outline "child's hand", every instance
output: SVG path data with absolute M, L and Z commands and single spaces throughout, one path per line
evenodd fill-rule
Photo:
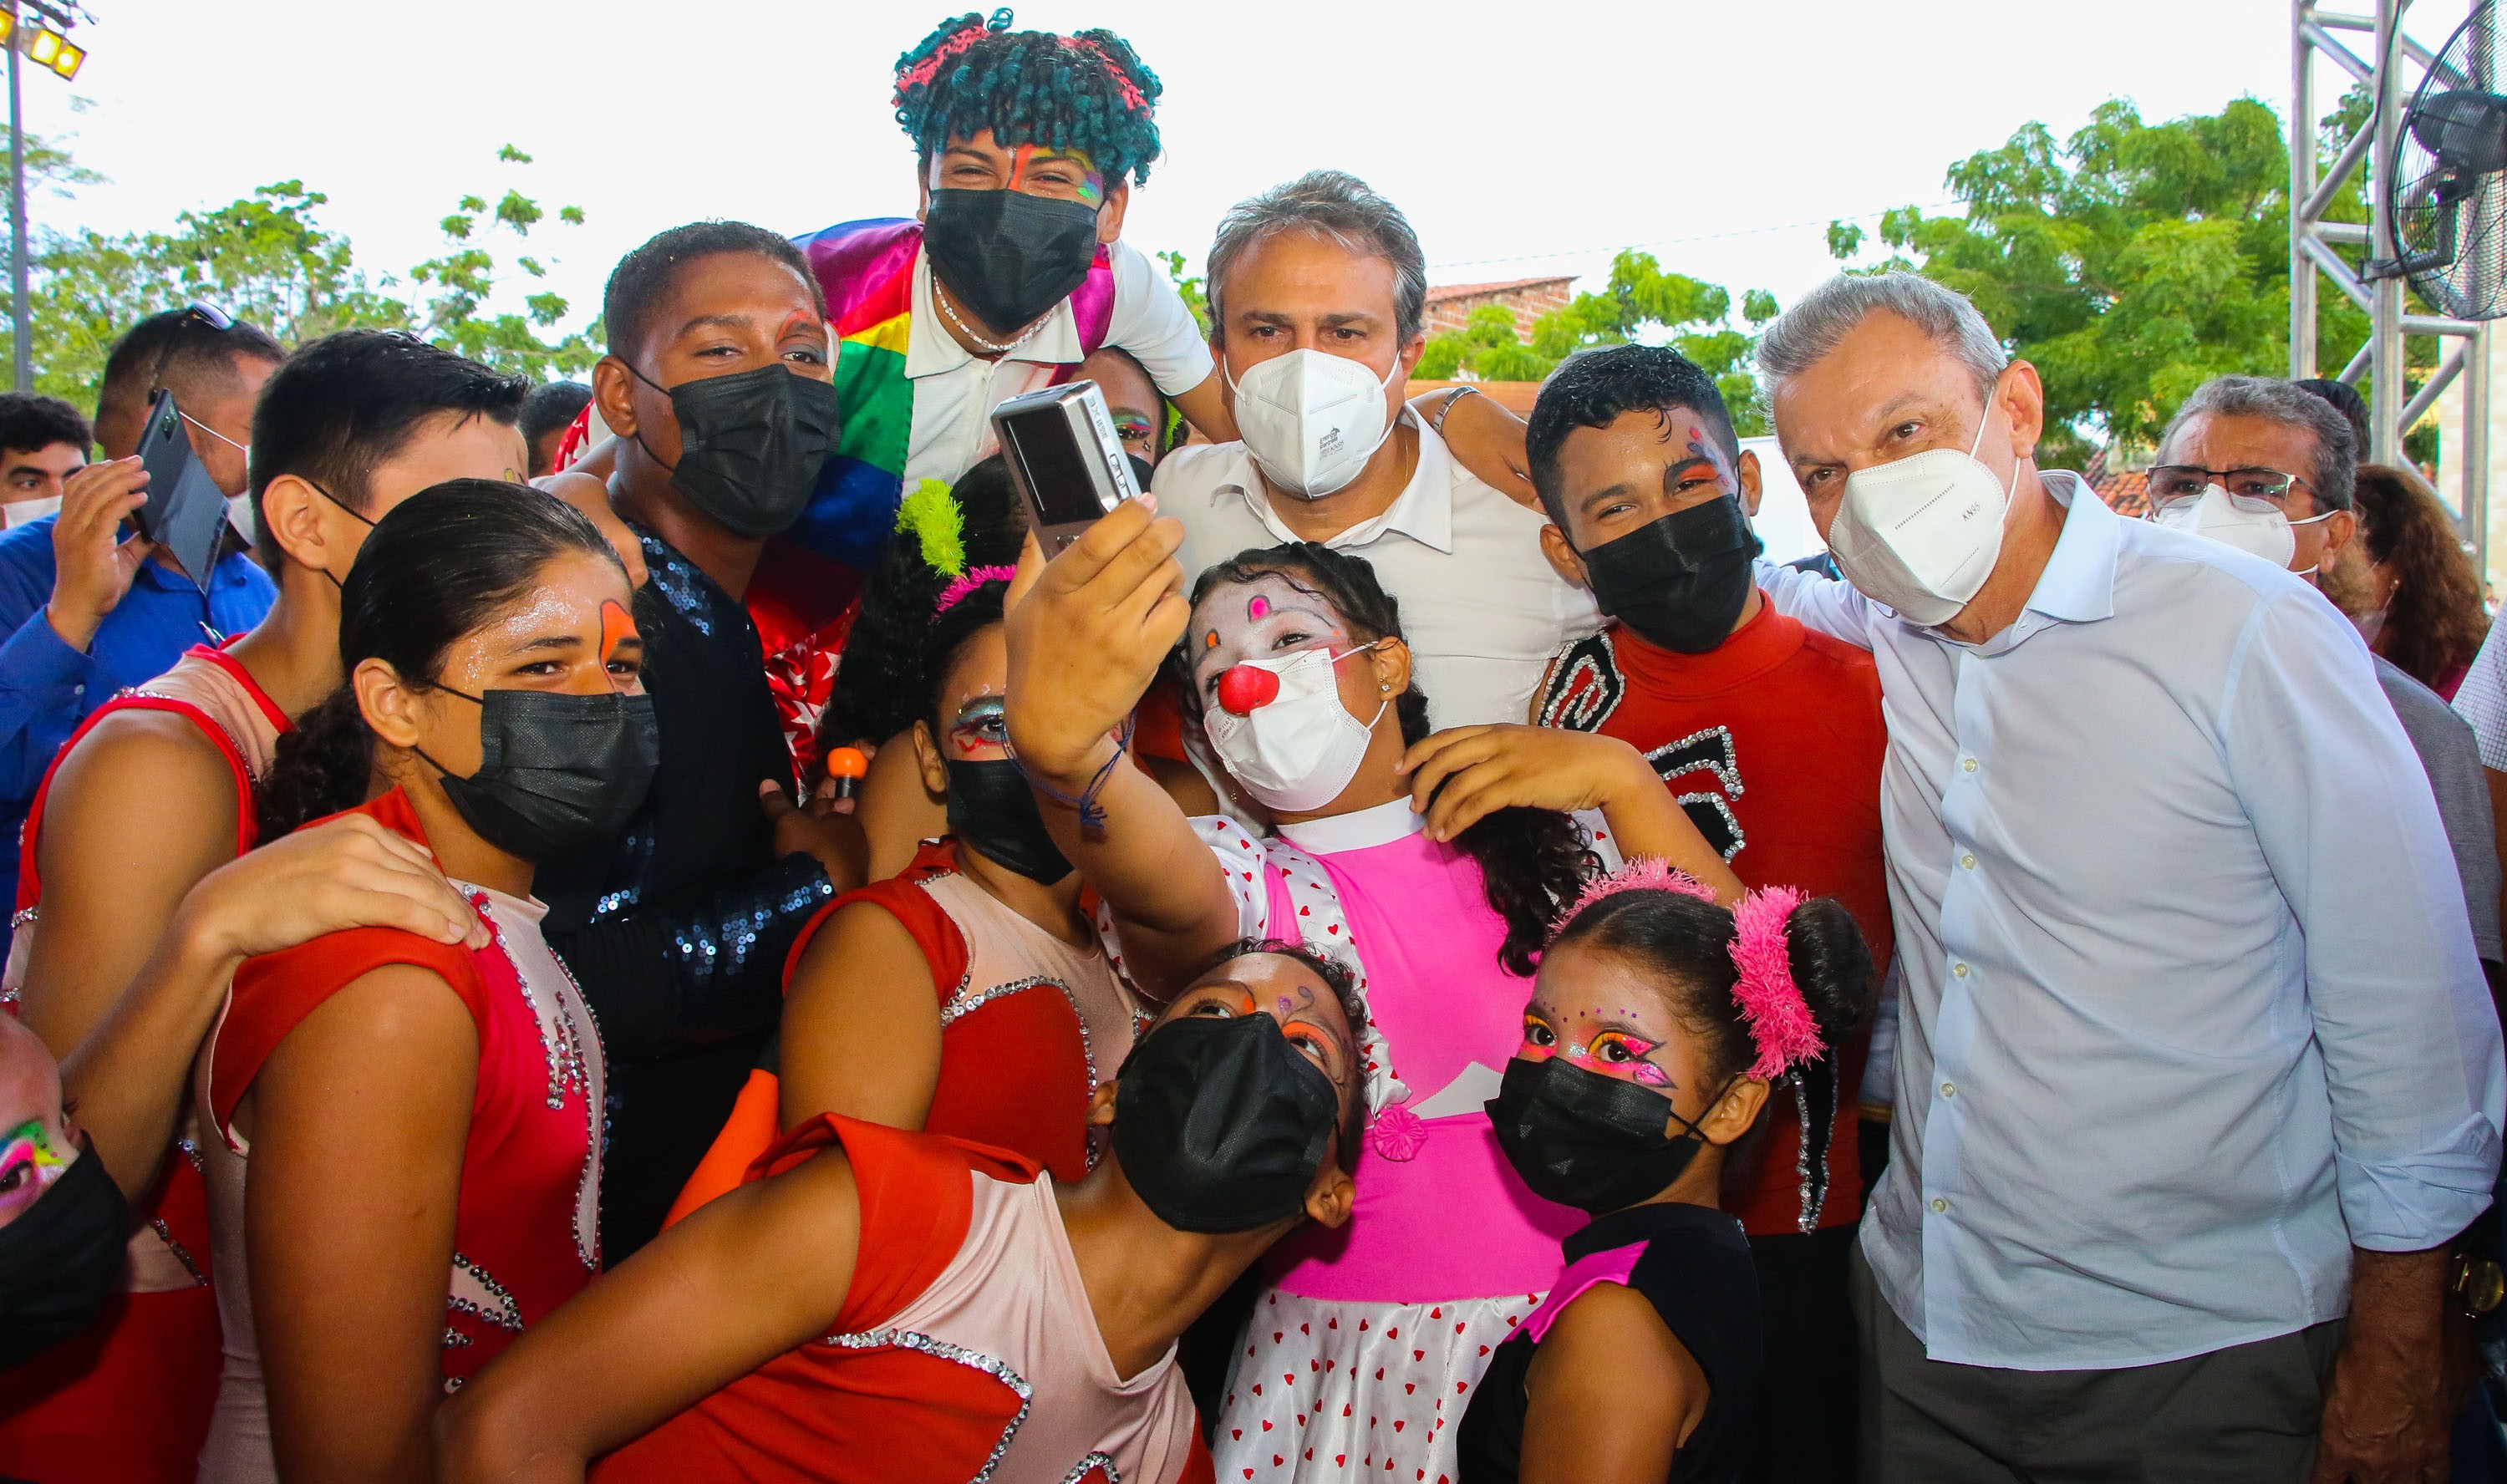
M 1096 766 L 1109 734 L 1117 732 L 1182 633 L 1190 611 L 1181 592 L 1184 574 L 1173 556 L 1182 541 L 1182 526 L 1173 519 L 1155 519 L 1153 497 L 1124 502 L 1048 563 L 1031 535 L 1007 596 L 1008 677 L 1005 715 L 1012 750 L 1032 777 L 1075 788 Z
M 1440 731 L 1407 749 L 1397 771 L 1412 780 L 1412 809 L 1427 815 L 1427 831 L 1434 840 L 1449 841 L 1494 811 L 1513 806 L 1569 811 L 1604 808 L 1637 788 L 1660 791 L 1662 784 L 1643 756 L 1626 742 L 1601 735 L 1516 724 L 1469 726 Z

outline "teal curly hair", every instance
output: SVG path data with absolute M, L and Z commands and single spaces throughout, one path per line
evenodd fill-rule
M 1066 37 L 1050 32 L 1010 30 L 1011 11 L 1004 6 L 987 20 L 972 12 L 943 23 L 897 60 L 894 97 L 897 119 L 927 162 L 951 140 L 990 129 L 1006 148 L 1029 144 L 1085 152 L 1109 183 L 1128 175 L 1141 184 L 1161 149 L 1153 113 L 1163 86 L 1124 40 L 1108 29 L 1092 29 Z

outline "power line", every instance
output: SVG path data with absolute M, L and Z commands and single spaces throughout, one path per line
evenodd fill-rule
M 1831 222 L 1874 220 L 1902 207 L 1889 207 L 1849 216 L 1829 216 L 1808 220 L 1669 238 L 1502 257 L 1429 264 L 1430 271 L 1555 259 L 1726 239 L 1828 226 Z M 1965 204 L 1957 201 L 1944 201 L 1914 207 L 1922 211 L 1936 211 Z

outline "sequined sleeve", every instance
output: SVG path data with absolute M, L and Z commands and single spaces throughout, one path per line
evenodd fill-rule
M 756 872 L 731 877 L 705 889 L 647 905 L 625 905 L 603 898 L 585 926 L 549 930 L 548 941 L 575 975 L 599 1017 L 604 1046 L 613 1058 L 644 1057 L 726 1038 L 776 1024 L 781 1009 L 781 969 L 792 942 L 814 914 L 835 896 L 823 868 L 812 857 L 796 853 Z

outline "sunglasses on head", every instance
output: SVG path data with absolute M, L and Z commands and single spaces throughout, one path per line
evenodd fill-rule
M 163 388 L 163 375 L 174 351 L 197 325 L 213 333 L 222 334 L 234 329 L 234 320 L 227 312 L 213 306 L 195 301 L 186 305 L 174 325 L 151 378 L 151 395 Z

